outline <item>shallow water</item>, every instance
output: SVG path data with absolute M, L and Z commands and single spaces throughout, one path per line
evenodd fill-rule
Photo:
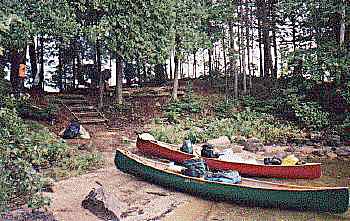
M 179 220 L 184 221 L 188 220 L 203 221 L 219 220 L 226 221 L 267 220 L 285 221 L 288 220 L 292 221 L 307 220 L 330 220 L 335 221 L 346 220 L 350 220 L 350 210 L 342 214 L 335 214 L 311 212 L 305 212 L 265 208 L 250 207 L 222 202 L 209 201 L 194 197 L 190 197 L 189 202 L 182 205 L 170 213 L 164 218 L 161 220 L 168 221 L 172 221 Z M 345 186 L 350 187 L 350 161 L 329 161 L 327 162 L 322 162 L 323 164 L 322 168 L 323 174 L 321 178 L 312 180 L 268 179 L 259 179 L 282 183 L 310 186 Z

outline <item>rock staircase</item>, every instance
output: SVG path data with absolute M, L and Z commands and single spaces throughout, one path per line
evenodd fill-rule
M 62 95 L 58 97 L 57 98 L 63 106 L 69 110 L 77 121 L 81 124 L 95 124 L 106 123 L 108 120 L 97 108 L 89 103 L 83 95 Z

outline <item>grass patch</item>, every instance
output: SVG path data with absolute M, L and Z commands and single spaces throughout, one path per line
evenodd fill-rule
M 64 178 L 80 175 L 92 170 L 100 168 L 104 165 L 104 162 L 102 154 L 96 152 L 88 153 L 78 153 L 77 151 L 77 153 L 69 158 L 64 159 L 57 167 L 52 168 L 45 172 L 45 176 L 51 177 L 52 178 L 56 180 L 60 180 Z
M 240 136 L 249 137 L 255 137 L 266 143 L 285 143 L 289 140 L 298 136 L 300 132 L 294 125 L 282 122 L 270 115 L 247 110 L 242 112 L 232 113 L 230 118 L 208 117 L 197 120 L 191 120 L 190 118 L 179 120 L 179 123 L 175 124 L 154 124 L 152 127 L 151 134 L 158 140 L 170 143 L 181 143 L 185 139 L 189 139 L 194 143 L 200 143 L 205 142 L 209 139 L 213 139 L 222 136 L 227 136 L 234 142 L 236 137 Z

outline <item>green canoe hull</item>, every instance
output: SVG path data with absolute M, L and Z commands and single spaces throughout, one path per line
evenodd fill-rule
M 232 185 L 195 179 L 181 175 L 169 172 L 144 164 L 139 161 L 134 159 L 121 151 L 116 150 L 115 163 L 117 168 L 124 172 L 140 177 L 148 181 L 173 189 L 214 200 L 227 201 L 251 206 L 268 207 L 272 207 L 286 209 L 319 211 L 321 212 L 342 213 L 347 211 L 349 204 L 349 192 L 348 188 L 329 188 L 313 190 L 278 190 L 276 183 L 276 189 L 254 187 L 248 186 Z

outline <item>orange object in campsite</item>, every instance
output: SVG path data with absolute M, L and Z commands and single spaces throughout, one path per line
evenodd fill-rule
M 21 78 L 25 78 L 26 69 L 26 65 L 24 64 L 20 64 L 19 69 L 19 75 L 17 75 Z

